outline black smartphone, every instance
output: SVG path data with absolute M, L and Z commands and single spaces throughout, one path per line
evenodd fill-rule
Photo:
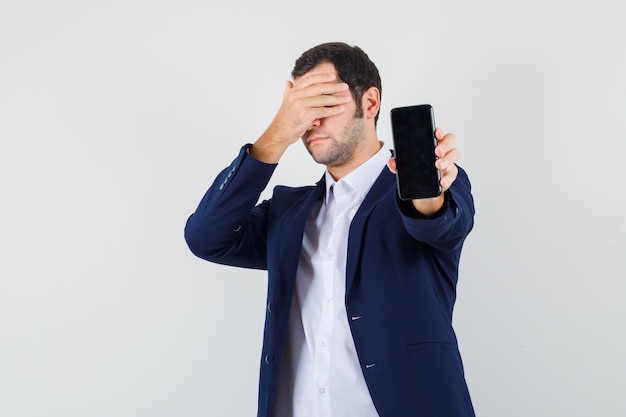
M 427 104 L 393 108 L 391 112 L 391 123 L 397 171 L 398 194 L 401 200 L 408 200 L 435 197 L 441 194 L 440 178 L 441 174 L 435 165 L 437 158 L 435 151 L 436 144 L 434 115 L 432 106 Z

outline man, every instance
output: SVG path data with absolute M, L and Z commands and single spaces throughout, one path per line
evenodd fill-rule
M 341 43 L 324 43 L 305 52 L 296 62 L 280 108 L 269 128 L 251 145 L 245 145 L 233 163 L 219 174 L 186 224 L 185 238 L 193 254 L 215 263 L 268 270 L 269 280 L 259 388 L 258 416 L 409 417 L 466 417 L 474 414 L 451 321 L 462 245 L 473 224 L 474 210 L 469 181 L 464 171 L 455 164 L 460 155 L 454 136 L 437 129 L 436 166 L 440 169 L 443 193 L 439 197 L 407 201 L 398 199 L 395 177 L 395 160 L 375 134 L 380 106 L 381 84 L 377 68 L 360 48 Z M 300 139 L 316 162 L 327 166 L 323 177 L 314 187 L 276 187 L 270 200 L 257 203 L 285 149 Z

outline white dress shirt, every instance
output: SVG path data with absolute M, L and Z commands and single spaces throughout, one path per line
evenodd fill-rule
M 326 170 L 326 196 L 310 213 L 305 228 L 289 321 L 286 346 L 281 368 L 274 417 L 378 417 L 366 384 L 356 352 L 349 325 L 345 305 L 347 244 L 350 224 L 367 193 L 385 166 L 390 153 L 383 143 L 381 149 L 371 158 L 349 174 L 336 182 Z

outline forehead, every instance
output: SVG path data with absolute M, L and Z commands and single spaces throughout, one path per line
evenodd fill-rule
M 333 64 L 329 62 L 322 62 L 303 75 L 304 76 L 320 74 L 331 73 L 337 74 L 336 68 L 335 68 L 334 64 Z M 299 78 L 301 77 L 297 77 L 295 78 Z

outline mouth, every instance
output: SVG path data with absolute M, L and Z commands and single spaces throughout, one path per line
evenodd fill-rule
M 326 136 L 316 135 L 312 135 L 307 138 L 306 141 L 309 146 L 319 143 L 329 138 Z

